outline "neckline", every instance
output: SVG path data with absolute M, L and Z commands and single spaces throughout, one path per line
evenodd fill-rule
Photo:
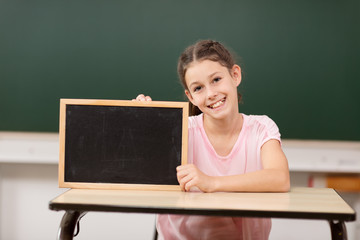
M 203 115 L 202 113 L 200 117 L 201 131 L 208 146 L 213 152 L 217 158 L 224 160 L 231 158 L 237 148 L 238 145 L 244 133 L 243 134 L 247 122 L 246 115 L 242 113 L 241 114 L 243 118 L 242 128 L 229 154 L 225 156 L 219 155 L 211 143 L 205 131 L 204 126 L 204 122 Z

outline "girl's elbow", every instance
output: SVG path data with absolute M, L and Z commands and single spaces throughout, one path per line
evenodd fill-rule
M 291 185 L 290 182 L 290 177 L 288 172 L 284 173 L 283 173 L 281 178 L 280 178 L 281 180 L 279 186 L 279 191 L 282 192 L 289 192 L 290 190 Z
M 283 183 L 279 190 L 281 191 L 279 192 L 289 192 L 290 190 L 290 182 L 286 182 L 288 183 Z

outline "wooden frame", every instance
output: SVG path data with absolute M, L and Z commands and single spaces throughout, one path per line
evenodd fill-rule
M 114 100 L 101 100 L 79 99 L 61 99 L 60 104 L 59 138 L 59 172 L 58 170 L 59 187 L 66 188 L 78 188 L 101 189 L 130 189 L 153 190 L 180 190 L 180 185 L 145 184 L 112 183 L 80 182 L 71 182 L 65 181 L 65 164 L 66 120 L 66 110 L 67 106 L 72 105 L 106 106 L 142 107 L 171 108 L 178 108 L 182 109 L 182 131 L 181 154 L 181 163 L 182 165 L 187 163 L 188 137 L 188 122 L 189 106 L 187 102 L 173 102 L 151 101 L 146 101 L 142 102 L 138 101 Z

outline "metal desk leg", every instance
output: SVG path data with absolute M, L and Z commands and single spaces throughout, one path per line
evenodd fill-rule
M 333 221 L 329 221 L 330 226 L 331 230 L 332 240 L 347 240 L 347 232 L 345 224 L 343 221 L 339 221 L 335 222 Z
M 86 212 L 70 211 L 66 211 L 61 221 L 58 233 L 57 239 L 60 240 L 72 240 L 74 236 L 74 234 L 75 228 L 80 219 L 86 214 Z

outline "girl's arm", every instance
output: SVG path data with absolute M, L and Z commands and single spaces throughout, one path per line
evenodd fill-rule
M 261 158 L 264 169 L 239 175 L 227 176 L 221 176 L 217 177 L 209 176 L 201 172 L 196 166 L 191 164 L 177 167 L 177 176 L 182 190 L 189 191 L 192 187 L 196 187 L 205 192 L 225 191 L 230 192 L 285 192 L 289 190 L 290 186 L 290 180 L 287 160 L 281 148 L 279 141 L 275 140 L 268 140 L 261 148 Z
M 215 177 L 209 176 L 201 172 L 195 165 L 191 164 L 180 166 L 177 169 L 177 177 L 182 190 L 189 191 L 192 187 L 196 187 L 205 192 L 227 191 L 230 192 L 285 192 L 289 190 L 290 186 L 290 180 L 287 160 L 281 148 L 279 141 L 275 140 L 268 140 L 261 148 L 261 158 L 263 166 L 263 170 L 247 173 L 240 175 Z M 152 101 L 151 97 L 141 94 L 132 100 L 141 101 Z

